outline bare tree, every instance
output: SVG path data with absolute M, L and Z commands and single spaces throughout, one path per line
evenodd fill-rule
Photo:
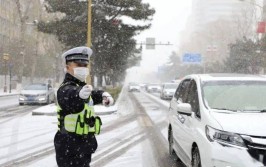
M 233 18 L 234 18 L 234 23 L 236 27 L 234 33 L 237 35 L 237 39 L 241 39 L 244 37 L 251 39 L 257 40 L 258 39 L 258 35 L 256 33 L 256 25 L 259 20 L 261 16 L 258 13 L 257 7 L 255 5 L 251 5 L 251 4 L 241 9 L 241 15 L 237 15 L 235 14 Z M 260 11 L 259 13 L 261 13 Z
M 26 22 L 28 18 L 28 14 L 32 0 L 30 0 L 25 10 L 21 9 L 23 8 L 21 3 L 20 0 L 15 0 L 16 6 L 17 7 L 18 15 L 20 22 L 20 42 L 19 46 L 21 51 L 19 52 L 21 59 L 20 63 L 21 61 L 18 77 L 18 81 L 20 85 L 22 83 L 22 79 L 24 71 L 25 57 L 25 36 L 26 26 Z

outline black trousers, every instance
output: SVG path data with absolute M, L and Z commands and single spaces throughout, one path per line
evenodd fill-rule
M 86 147 L 86 145 L 80 141 L 75 139 L 76 138 L 70 138 L 63 135 L 58 132 L 55 136 L 54 145 L 55 146 L 56 160 L 58 167 L 90 167 L 91 157 L 92 152 L 89 151 L 90 149 Z
M 57 152 L 59 153 L 56 153 L 56 159 L 58 167 L 90 167 L 91 158 L 91 154 L 77 155 L 71 155 L 71 154 L 66 156 L 63 152 L 61 153 Z

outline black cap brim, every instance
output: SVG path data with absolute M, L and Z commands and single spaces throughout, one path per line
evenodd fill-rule
M 89 63 L 89 61 L 85 60 L 71 60 L 66 62 L 73 62 L 79 64 L 88 65 Z

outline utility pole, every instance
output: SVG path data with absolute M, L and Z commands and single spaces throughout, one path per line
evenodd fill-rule
M 6 82 L 7 78 L 6 75 L 7 77 L 7 70 L 8 72 L 7 67 L 7 61 L 8 61 L 10 57 L 9 58 L 9 54 L 5 53 L 4 52 L 3 58 L 5 65 L 5 74 L 4 87 L 4 92 L 7 92 L 7 86 Z
M 91 48 L 92 42 L 91 43 L 92 29 L 91 21 L 92 17 L 92 11 L 91 13 L 92 6 L 91 8 L 92 4 L 92 0 L 88 0 L 88 23 L 87 38 L 87 47 Z M 89 74 L 87 78 L 86 79 L 86 83 L 88 84 L 92 84 L 91 81 L 92 81 L 91 70 L 91 60 L 89 60 L 88 71 L 89 69 Z
M 11 69 L 12 71 L 12 66 L 13 66 L 10 62 L 9 64 L 9 76 L 10 74 L 9 79 L 9 93 L 11 93 L 11 91 L 12 83 L 11 85 L 12 79 L 12 75 L 11 71 L 12 73 Z

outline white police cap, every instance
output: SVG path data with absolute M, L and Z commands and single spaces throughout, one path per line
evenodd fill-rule
M 81 46 L 83 47 L 76 47 L 71 49 L 67 51 L 62 54 L 62 58 L 64 62 L 64 64 L 65 64 L 70 61 L 78 62 L 81 63 L 88 64 L 90 57 L 91 56 L 93 52 L 92 51 L 89 47 Z

